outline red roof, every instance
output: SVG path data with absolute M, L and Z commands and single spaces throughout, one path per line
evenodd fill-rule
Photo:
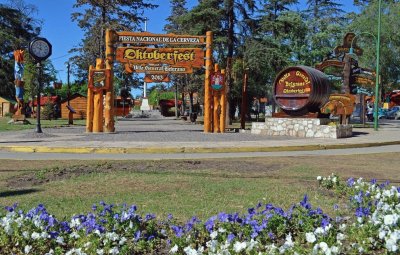
M 40 99 L 40 106 L 44 106 L 46 103 L 50 102 L 54 104 L 54 103 L 58 103 L 60 100 L 59 96 L 42 96 Z M 33 103 L 34 108 L 37 104 L 37 102 L 36 98 L 33 102 Z

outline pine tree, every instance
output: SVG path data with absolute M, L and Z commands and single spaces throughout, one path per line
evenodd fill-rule
M 333 49 L 340 41 L 343 36 L 344 29 L 347 25 L 344 16 L 344 11 L 341 9 L 342 5 L 335 0 L 307 0 L 307 8 L 303 14 L 308 27 L 307 32 L 307 41 L 302 50 L 303 60 L 307 65 L 312 66 L 322 61 L 325 57 L 331 53 Z
M 77 77 L 83 80 L 87 79 L 87 74 L 89 66 L 95 63 L 96 58 L 104 58 L 105 50 L 105 39 L 104 37 L 106 29 L 113 29 L 119 31 L 132 31 L 139 30 L 141 23 L 143 23 L 145 19 L 143 15 L 144 10 L 157 7 L 157 5 L 152 4 L 145 0 L 128 1 L 126 0 L 101 0 L 97 1 L 89 0 L 77 0 L 73 7 L 83 11 L 73 12 L 71 16 L 72 20 L 77 22 L 79 27 L 85 32 L 85 36 L 80 46 L 71 50 L 71 52 L 76 52 L 78 56 L 71 58 L 72 62 L 76 65 Z

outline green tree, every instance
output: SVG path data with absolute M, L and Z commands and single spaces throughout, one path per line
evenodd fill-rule
M 76 65 L 75 71 L 78 78 L 82 80 L 86 80 L 89 66 L 95 64 L 96 58 L 104 58 L 105 50 L 105 33 L 106 29 L 113 29 L 119 31 L 136 31 L 140 29 L 140 25 L 146 19 L 143 15 L 144 10 L 157 7 L 157 5 L 152 4 L 145 0 L 137 0 L 133 1 L 121 0 L 103 0 L 99 1 L 87 0 L 77 0 L 73 7 L 80 10 L 72 14 L 72 20 L 77 22 L 79 26 L 85 33 L 81 46 L 70 50 L 78 54 L 70 60 Z
M 347 25 L 344 12 L 341 4 L 337 3 L 337 0 L 307 0 L 307 9 L 302 13 L 307 25 L 307 34 L 305 43 L 301 50 L 300 56 L 301 56 L 300 60 L 307 65 L 312 66 L 322 61 L 326 56 L 330 55 L 334 47 L 337 46 L 343 37 L 344 29 Z
M 40 22 L 31 16 L 36 12 L 36 6 L 26 4 L 21 0 L 14 0 L 10 1 L 8 5 L 0 4 L 0 85 L 0 96 L 3 96 L 11 98 L 15 98 L 14 79 L 14 62 L 13 51 L 21 48 L 26 49 L 29 41 L 40 33 Z
M 393 89 L 398 89 L 400 84 L 400 33 L 398 29 L 400 25 L 400 20 L 398 15 L 400 12 L 400 1 L 382 1 L 381 35 L 380 60 L 380 70 L 382 89 L 387 92 Z M 349 30 L 354 32 L 357 36 L 357 44 L 364 50 L 363 54 L 359 59 L 360 66 L 369 68 L 375 71 L 376 65 L 376 44 L 378 17 L 378 1 L 370 1 L 370 3 L 364 6 L 359 14 L 350 25 Z

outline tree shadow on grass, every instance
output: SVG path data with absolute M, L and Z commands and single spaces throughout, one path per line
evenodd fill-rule
M 12 190 L 0 192 L 0 197 L 6 197 L 17 196 L 24 195 L 37 192 L 41 191 L 38 189 L 20 189 L 18 190 Z

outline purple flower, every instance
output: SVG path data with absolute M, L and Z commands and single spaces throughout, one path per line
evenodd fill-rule
M 156 218 L 155 214 L 147 214 L 145 217 L 145 221 L 148 221 L 153 219 Z
M 327 218 L 323 218 L 321 222 L 321 227 L 325 228 L 327 226 L 330 224 L 330 220 Z
M 353 186 L 355 181 L 354 178 L 349 178 L 347 181 L 347 185 L 350 187 L 352 187 Z
M 268 210 L 273 210 L 275 207 L 270 203 L 268 204 L 266 204 L 265 209 Z
M 213 230 L 214 226 L 214 221 L 216 220 L 216 216 L 214 216 L 210 218 L 205 222 L 205 226 L 208 232 L 209 230 L 210 234 Z
M 17 203 L 14 203 L 13 206 L 9 207 L 10 206 L 5 206 L 5 210 L 9 211 L 7 212 L 11 212 L 15 211 L 15 210 L 18 205 Z
M 306 195 L 304 195 L 303 199 L 300 203 L 300 205 L 306 209 L 311 209 L 311 206 L 308 201 L 308 196 Z
M 276 238 L 273 232 L 269 232 L 268 235 L 271 240 L 274 240 Z
M 228 222 L 229 216 L 229 215 L 224 212 L 222 212 L 218 214 L 218 220 L 221 222 Z
M 235 235 L 231 233 L 227 236 L 227 240 L 229 243 L 232 242 L 232 241 L 235 237 Z
M 141 231 L 140 230 L 136 231 L 136 232 L 134 236 L 134 239 L 136 242 L 140 239 L 141 235 Z
M 175 225 L 171 226 L 171 228 L 174 232 L 177 238 L 178 237 L 182 237 L 184 233 L 182 228 L 178 226 L 173 226 Z

